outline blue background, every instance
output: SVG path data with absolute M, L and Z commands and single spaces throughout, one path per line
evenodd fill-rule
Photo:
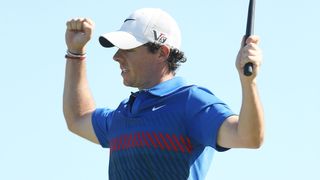
M 105 49 L 100 46 L 97 40 L 100 34 L 118 29 L 123 21 L 133 10 L 143 7 L 159 7 L 167 11 L 176 19 L 182 30 L 182 48 L 189 60 L 178 70 L 178 75 L 185 77 L 188 81 L 206 87 L 230 105 L 235 112 L 239 112 L 241 101 L 241 89 L 234 62 L 245 28 L 248 0 L 208 1 L 174 1 L 170 0 L 156 1 L 145 0 L 135 1 L 79 0 L 57 1 L 49 0 L 45 1 L 35 0 L 23 1 L 7 0 L 1 1 L 0 12 L 1 21 L 0 32 L 0 44 L 1 48 L 0 71 L 0 180 L 16 180 L 20 179 L 37 180 L 75 179 L 80 180 L 97 179 L 107 179 L 108 157 L 109 151 L 74 135 L 67 130 L 62 111 L 62 94 L 63 90 L 66 46 L 64 40 L 65 24 L 68 19 L 75 17 L 90 17 L 95 21 L 96 27 L 92 41 L 88 45 L 88 54 L 87 69 L 90 86 L 98 107 L 108 106 L 114 108 L 135 89 L 123 87 L 119 65 L 112 60 L 112 56 L 116 49 Z M 258 79 L 260 94 L 265 109 L 266 129 L 265 141 L 260 150 L 234 149 L 224 153 L 217 153 L 211 166 L 207 179 L 218 179 L 222 180 L 241 179 L 252 180 L 289 179 L 293 180 L 308 179 L 320 179 L 319 171 L 320 147 L 319 134 L 320 120 L 317 114 L 320 110 L 319 59 L 319 47 L 320 37 L 319 12 L 320 2 L 316 0 L 302 1 L 294 0 L 270 1 L 257 1 L 256 10 L 256 32 L 261 38 L 264 60 Z

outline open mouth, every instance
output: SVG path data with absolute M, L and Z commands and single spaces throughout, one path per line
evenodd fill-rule
M 128 72 L 128 68 L 121 66 L 120 65 L 121 73 L 125 73 Z
M 124 68 L 120 70 L 123 72 L 127 72 L 128 70 Z

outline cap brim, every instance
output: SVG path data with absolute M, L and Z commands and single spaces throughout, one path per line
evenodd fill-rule
M 147 42 L 142 42 L 137 40 L 134 36 L 127 32 L 119 31 L 115 31 L 117 32 L 112 32 L 104 34 L 99 37 L 99 41 L 102 46 L 105 47 L 111 47 L 115 46 L 121 49 L 132 49 L 142 45 L 146 43 Z

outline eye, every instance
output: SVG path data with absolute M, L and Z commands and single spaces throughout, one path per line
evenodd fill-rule
M 126 53 L 131 53 L 135 51 L 131 49 L 130 49 L 129 50 L 125 50 Z
M 129 53 L 137 51 L 136 50 L 136 48 L 132 48 L 134 49 L 128 49 L 124 50 L 126 49 L 122 49 L 120 50 L 126 53 Z

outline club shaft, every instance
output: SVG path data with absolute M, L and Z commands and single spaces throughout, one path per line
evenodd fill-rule
M 254 28 L 255 10 L 255 0 L 250 0 L 248 9 L 247 24 L 246 29 L 245 40 L 250 36 L 254 34 Z M 244 67 L 244 74 L 247 76 L 251 76 L 253 71 L 253 64 L 251 63 L 246 63 Z

